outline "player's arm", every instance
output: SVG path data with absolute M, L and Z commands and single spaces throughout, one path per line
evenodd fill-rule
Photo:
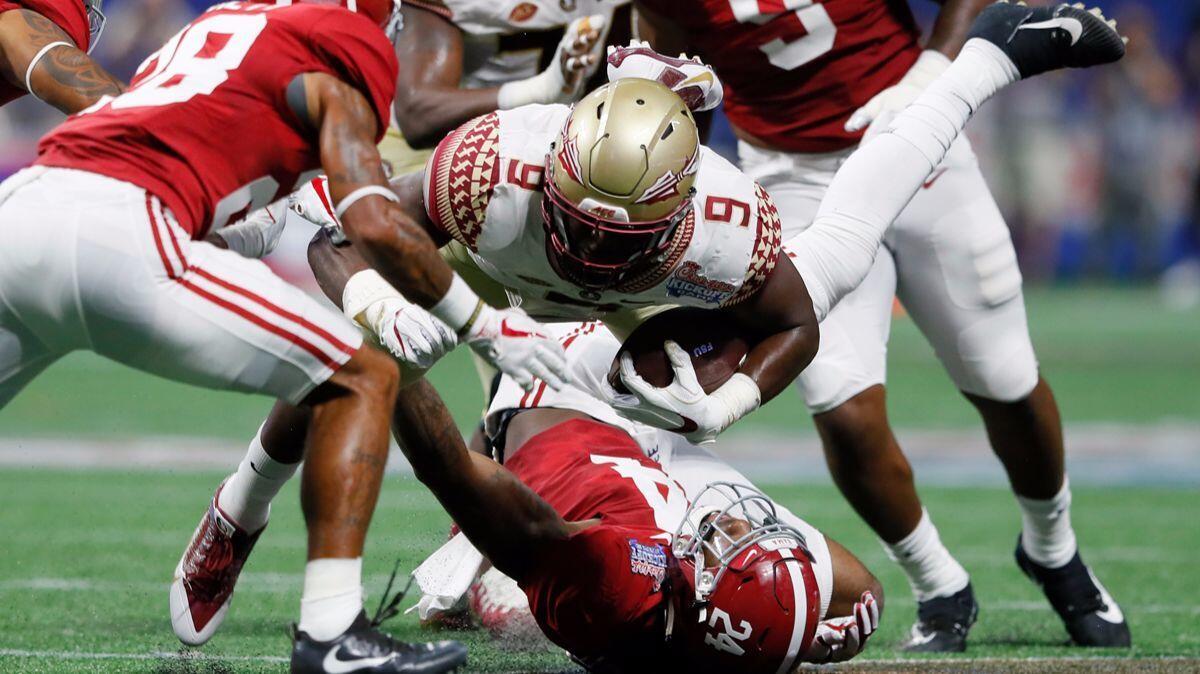
M 490 88 L 476 89 L 460 88 L 463 71 L 463 32 L 449 20 L 428 9 L 406 5 L 402 9 L 406 28 L 397 35 L 396 54 L 402 66 L 398 75 L 394 111 L 405 139 L 412 147 L 430 147 L 460 124 L 476 116 L 499 109 L 508 109 L 531 103 L 565 102 L 575 95 L 590 69 L 597 61 L 596 49 L 604 17 L 594 16 L 578 20 L 569 26 L 548 69 L 530 78 Z
M 454 274 L 437 253 L 437 248 L 424 227 L 396 204 L 396 198 L 387 180 L 375 142 L 378 121 L 368 101 L 357 89 L 332 76 L 320 72 L 300 75 L 304 103 L 302 111 L 318 133 L 321 162 L 328 178 L 328 189 L 343 231 L 369 266 L 412 301 L 426 309 L 435 306 L 449 291 Z
M 379 120 L 362 93 L 331 75 L 306 72 L 289 85 L 288 100 L 299 120 L 306 120 L 315 128 L 322 165 L 326 172 L 331 203 L 342 232 L 376 274 L 357 274 L 343 294 L 351 304 L 343 310 L 354 316 L 400 291 L 407 300 L 427 310 L 484 358 L 528 388 L 536 377 L 557 389 L 565 383 L 565 357 L 558 342 L 543 335 L 538 324 L 517 309 L 496 309 L 487 305 L 444 263 L 425 227 L 396 203 L 400 198 L 387 182 L 375 142 Z
M 950 64 L 964 45 L 973 20 L 992 0 L 934 0 L 942 6 L 927 44 L 916 62 L 899 82 L 873 96 L 867 103 L 852 114 L 844 126 L 849 132 L 864 129 L 877 119 L 888 119 L 913 102 Z
M 499 88 L 471 89 L 460 88 L 464 53 L 462 31 L 447 19 L 430 10 L 405 4 L 401 7 L 405 28 L 397 35 L 396 56 L 403 65 L 399 70 L 393 107 L 396 119 L 407 142 L 414 147 L 429 147 L 435 144 L 448 132 L 469 119 L 497 109 L 499 105 L 497 99 Z
M 55 23 L 32 10 L 18 9 L 0 13 L 0 74 L 8 81 L 67 114 L 73 114 L 92 105 L 105 96 L 118 96 L 124 91 L 125 85 L 92 60 L 89 55 L 77 47 L 71 37 Z
M 423 380 L 402 389 L 398 397 L 393 418 L 394 432 L 418 479 L 428 487 L 474 545 L 503 573 L 520 581 L 539 558 L 544 547 L 568 539 L 573 532 L 585 527 L 590 523 L 567 523 L 553 508 L 506 469 L 488 457 L 468 451 L 453 419 L 432 386 Z
M 765 337 L 749 351 L 739 371 L 754 381 L 760 392 L 762 404 L 769 401 L 785 389 L 815 357 L 819 344 L 819 332 L 818 323 L 807 288 L 802 278 L 786 255 L 781 254 L 775 268 L 760 290 L 739 305 L 722 310 L 729 312 L 739 324 L 748 326 Z

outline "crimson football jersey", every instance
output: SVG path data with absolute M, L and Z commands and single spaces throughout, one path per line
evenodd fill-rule
M 55 24 L 67 34 L 79 49 L 86 52 L 90 45 L 89 23 L 86 10 L 82 0 L 0 0 L 0 13 L 20 9 L 30 10 L 39 14 Z M 21 87 L 0 78 L 0 107 L 28 93 Z M 18 77 L 24 77 L 24 73 L 16 73 Z
M 296 117 L 286 102 L 286 88 L 297 75 L 309 72 L 327 72 L 359 90 L 369 101 L 377 118 L 377 142 L 387 128 L 398 66 L 389 39 L 369 18 L 336 5 L 302 4 L 281 6 L 237 2 L 217 5 L 192 22 L 142 65 L 129 91 L 114 99 L 107 99 L 74 116 L 43 139 L 37 164 L 90 171 L 138 185 L 162 200 L 195 239 L 285 195 L 313 177 L 320 166 L 317 133 Z
M 662 649 L 665 597 L 663 589 L 669 563 L 671 533 L 683 519 L 689 504 L 683 491 L 624 431 L 593 420 L 570 420 L 530 438 L 504 465 L 552 506 L 567 522 L 600 519 L 600 523 L 578 532 L 565 541 L 540 549 L 538 559 L 518 582 L 528 599 L 531 611 L 545 634 L 555 643 L 584 660 L 636 657 L 651 658 Z
M 855 110 L 902 77 L 920 55 L 919 32 L 905 0 L 640 0 L 641 4 L 681 26 L 689 44 L 716 72 L 725 86 L 725 111 L 732 124 L 777 150 L 811 153 L 836 151 L 858 143 L 862 134 L 844 131 L 844 124 Z

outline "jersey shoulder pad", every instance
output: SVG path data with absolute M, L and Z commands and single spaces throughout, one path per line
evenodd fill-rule
M 499 144 L 500 132 L 499 115 L 493 112 L 466 122 L 442 140 L 427 161 L 423 186 L 427 213 L 435 226 L 448 236 L 474 251 L 485 221 L 488 206 L 500 178 Z
M 773 269 L 779 252 L 781 235 L 778 213 L 766 192 L 729 161 L 707 148 L 703 149 L 694 198 L 695 230 L 689 250 L 667 280 L 666 290 L 670 296 L 681 299 L 686 304 L 710 307 L 735 305 L 758 291 Z
M 320 15 L 305 18 L 309 25 L 309 40 L 316 58 L 342 80 L 356 89 L 370 102 L 377 121 L 377 143 L 382 140 L 390 124 L 392 103 L 399 66 L 394 49 L 384 33 L 364 15 L 348 12 L 334 6 L 302 4 L 286 8 L 296 10 L 318 10 Z
M 733 306 L 756 294 L 765 284 L 773 272 L 777 264 L 781 249 L 781 223 L 777 209 L 770 196 L 761 185 L 754 183 L 755 196 L 754 241 L 750 249 L 749 262 L 739 290 L 722 305 Z

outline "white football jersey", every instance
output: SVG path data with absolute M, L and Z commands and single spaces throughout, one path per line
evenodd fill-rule
M 446 18 L 464 32 L 464 62 L 462 86 L 466 88 L 487 88 L 536 75 L 545 50 L 554 48 L 560 37 L 539 37 L 537 33 L 545 33 L 563 28 L 577 18 L 597 14 L 603 15 L 611 23 L 613 11 L 629 0 L 405 0 L 407 4 L 431 11 Z
M 548 261 L 542 211 L 542 183 L 547 161 L 562 161 L 551 149 L 571 109 L 562 105 L 532 105 L 484 115 L 463 125 L 441 142 L 426 165 L 424 184 L 426 209 L 434 225 L 467 248 L 474 262 L 489 277 L 509 290 L 515 304 L 542 321 L 595 321 L 621 311 L 680 305 L 713 308 L 732 306 L 757 292 L 772 272 L 780 254 L 780 222 L 774 206 L 766 192 L 725 159 L 703 146 L 698 157 L 685 159 L 679 170 L 696 165 L 694 208 L 679 227 L 662 265 L 603 292 L 580 288 L 558 276 Z

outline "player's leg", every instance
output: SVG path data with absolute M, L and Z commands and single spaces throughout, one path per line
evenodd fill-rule
M 935 603 L 958 608 L 950 620 L 936 620 L 931 616 L 920 639 L 922 650 L 962 650 L 976 608 L 966 572 L 946 549 L 917 494 L 912 471 L 888 423 L 885 401 L 886 348 L 895 288 L 895 270 L 891 253 L 881 249 L 865 281 L 844 298 L 821 323 L 822 340 L 817 355 L 796 382 L 814 419 L 832 478 L 848 501 L 875 532 L 891 557 L 901 565 L 918 600 L 951 599 Z M 743 146 L 740 151 L 744 168 L 770 191 L 786 226 L 807 225 L 814 216 L 822 196 L 840 162 L 821 156 L 787 154 Z
M 92 350 L 122 363 L 175 380 L 211 387 L 262 393 L 312 408 L 305 464 L 314 477 L 305 482 L 303 497 L 309 532 L 309 556 L 301 616 L 309 651 L 341 647 L 350 656 L 364 644 L 389 656 L 388 667 L 412 666 L 444 671 L 447 659 L 460 661 L 466 657 L 460 644 L 413 648 L 393 641 L 368 623 L 362 611 L 361 553 L 387 454 L 388 416 L 398 384 L 398 371 L 390 358 L 362 346 L 361 334 L 350 323 L 273 274 L 264 264 L 188 239 L 156 200 L 132 186 L 89 174 L 71 172 L 59 180 L 71 200 L 102 214 L 98 221 L 74 229 L 78 310 Z M 213 507 L 192 540 L 192 556 L 208 573 L 183 568 L 182 574 L 213 582 L 185 586 L 186 597 L 172 592 L 173 623 L 182 639 L 201 643 L 229 607 L 227 576 L 236 577 L 258 533 L 239 528 Z M 293 671 L 309 671 L 302 657 L 297 666 L 298 647 L 293 653 Z
M 1069 511 L 1070 493 L 1064 470 L 1062 429 L 1056 402 L 1046 382 L 1040 377 L 1028 330 L 1017 261 L 1008 230 L 965 140 L 960 140 L 927 188 L 920 191 L 893 227 L 888 239 L 897 250 L 900 296 L 955 383 L 981 413 L 993 448 L 1005 467 L 1022 512 L 1023 530 L 1017 554 L 1024 570 L 1044 586 L 1076 642 L 1088 645 L 1120 645 L 1129 642 L 1128 630 L 1115 604 L 1079 559 Z

